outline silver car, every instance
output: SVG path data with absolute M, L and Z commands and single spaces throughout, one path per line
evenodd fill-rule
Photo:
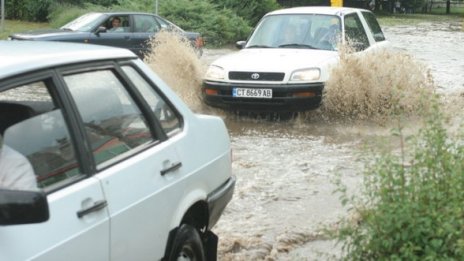
M 0 260 L 99 260 L 172 260 L 182 258 L 196 260 L 215 259 L 218 239 L 211 230 L 234 194 L 235 178 L 231 172 L 231 149 L 227 129 L 219 117 L 194 114 L 157 75 L 134 54 L 126 49 L 70 43 L 22 41 L 0 41 L 0 188 Z

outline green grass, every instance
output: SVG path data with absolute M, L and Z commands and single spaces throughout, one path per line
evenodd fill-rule
M 443 14 L 409 14 L 383 15 L 377 15 L 378 19 L 381 26 L 386 26 L 409 25 L 413 25 L 426 22 L 434 22 L 455 23 L 463 23 L 464 28 L 464 13 L 457 15 L 452 13 L 451 15 L 444 15 L 444 11 Z
M 451 7 L 450 10 L 450 14 L 453 15 L 459 15 L 464 16 L 464 7 Z M 431 13 L 434 14 L 446 14 L 446 9 L 445 7 L 441 7 L 439 8 L 432 8 Z
M 10 34 L 30 30 L 40 29 L 45 28 L 49 28 L 49 24 L 47 23 L 39 23 L 27 22 L 15 20 L 5 20 L 5 22 L 3 30 L 0 30 L 0 39 L 5 40 Z

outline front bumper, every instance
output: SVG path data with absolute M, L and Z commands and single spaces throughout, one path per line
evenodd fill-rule
M 304 111 L 317 108 L 320 104 L 322 99 L 322 92 L 325 84 L 321 82 L 315 83 L 293 84 L 259 84 L 237 83 L 228 83 L 209 81 L 204 81 L 202 88 L 202 96 L 205 103 L 211 106 L 229 110 L 267 112 L 293 112 Z M 231 96 L 233 88 L 265 88 L 272 89 L 273 97 L 268 99 L 254 98 L 240 98 Z M 216 90 L 217 94 L 209 96 L 206 92 L 207 89 L 212 90 Z M 303 93 L 312 93 L 312 96 L 297 95 Z
M 231 176 L 229 179 L 218 188 L 209 194 L 207 200 L 209 212 L 208 230 L 212 228 L 216 224 L 225 208 L 232 198 L 235 186 L 236 180 L 235 176 Z

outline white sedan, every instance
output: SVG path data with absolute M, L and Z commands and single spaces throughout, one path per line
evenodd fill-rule
M 70 43 L 23 41 L 0 41 L 0 260 L 17 261 L 29 260 L 60 261 L 147 260 L 212 259 L 216 257 L 218 239 L 211 230 L 234 194 L 235 179 L 231 172 L 231 150 L 228 132 L 222 120 L 217 117 L 194 114 L 157 75 L 133 53 L 126 49 Z

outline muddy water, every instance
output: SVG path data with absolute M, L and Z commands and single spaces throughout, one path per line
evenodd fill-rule
M 238 179 L 234 197 L 214 230 L 220 236 L 218 260 L 334 260 L 340 253 L 340 248 L 333 240 L 329 240 L 319 231 L 323 227 L 336 228 L 338 218 L 348 213 L 338 200 L 338 195 L 333 193 L 335 186 L 333 182 L 338 176 L 354 194 L 360 189 L 360 175 L 363 169 L 362 157 L 366 146 L 372 146 L 389 137 L 395 121 L 378 123 L 358 117 L 355 121 L 342 121 L 328 117 L 323 110 L 317 110 L 291 121 L 280 122 L 232 115 L 206 107 L 200 103 L 195 95 L 199 87 L 196 80 L 186 77 L 174 64 L 162 76 L 169 84 L 177 86 L 176 91 L 197 112 L 219 115 L 224 119 L 230 132 L 233 150 L 233 170 Z M 462 23 L 452 24 L 422 24 L 411 26 L 385 28 L 386 37 L 399 49 L 411 55 L 428 68 L 444 107 L 452 116 L 449 122 L 450 126 L 458 130 L 463 118 L 464 94 L 464 51 L 460 45 L 464 40 Z M 409 73 L 413 78 L 416 70 L 407 70 L 416 63 L 410 63 L 412 59 L 382 64 L 382 59 L 378 59 L 379 68 L 392 74 Z M 198 65 L 197 61 L 189 65 L 195 67 L 195 74 L 200 73 L 215 58 L 235 50 L 222 49 L 218 50 L 206 50 Z M 406 130 L 413 134 L 419 127 L 411 120 Z M 185 52 L 176 48 L 179 58 Z M 402 66 L 400 71 L 394 69 L 395 65 Z M 394 149 L 396 140 L 390 140 Z M 170 52 L 169 60 L 176 55 Z M 415 94 L 407 93 L 410 98 Z

